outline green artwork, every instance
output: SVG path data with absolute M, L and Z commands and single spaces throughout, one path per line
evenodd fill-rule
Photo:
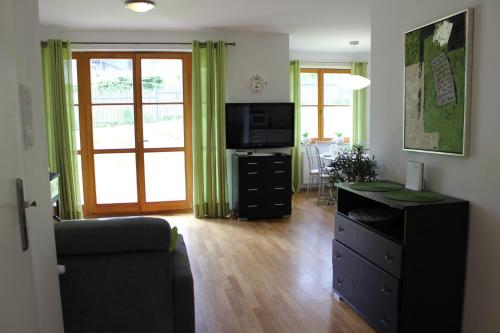
M 470 63 L 468 56 L 470 52 L 470 29 L 472 22 L 472 9 L 469 9 L 411 31 L 405 34 L 405 102 L 404 149 L 464 156 L 466 152 L 466 141 L 468 110 L 467 105 L 470 73 L 468 67 Z

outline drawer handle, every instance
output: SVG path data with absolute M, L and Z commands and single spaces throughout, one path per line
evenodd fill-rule
M 257 191 L 259 190 L 256 188 L 248 188 L 249 193 L 250 192 Z
M 337 252 L 335 256 L 336 259 L 340 260 L 342 257 L 342 255 Z
M 338 229 L 339 232 L 341 233 L 345 230 L 343 226 L 339 226 Z
M 339 278 L 336 279 L 336 284 L 339 285 L 341 285 L 343 282 L 344 281 Z
M 247 165 L 258 165 L 258 163 L 256 162 L 248 162 Z
M 392 256 L 388 253 L 387 253 L 384 258 L 387 263 L 392 263 L 394 258 L 393 256 Z
M 391 294 L 391 288 L 386 288 L 385 284 L 384 287 L 381 289 L 382 293 L 383 293 L 388 296 Z
M 283 190 L 286 188 L 282 187 L 275 187 L 274 190 Z
M 274 164 L 283 164 L 286 162 L 280 161 L 275 161 Z
M 248 175 L 256 175 L 259 173 L 257 172 L 248 172 Z
M 388 328 L 389 327 L 390 327 L 391 320 L 387 319 L 384 317 L 381 321 L 381 323 L 383 326 Z
M 256 208 L 259 206 L 255 204 L 253 205 L 248 205 L 248 208 Z
M 274 172 L 276 174 L 281 174 L 285 173 L 285 171 L 279 170 Z
M 274 206 L 283 206 L 286 204 L 282 203 L 275 203 Z

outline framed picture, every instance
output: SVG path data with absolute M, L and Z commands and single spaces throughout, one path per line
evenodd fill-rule
M 405 86 L 404 125 L 404 150 L 434 153 L 461 156 L 466 156 L 468 152 L 468 133 L 472 52 L 473 9 L 469 8 L 465 10 L 412 30 L 405 33 L 405 69 L 404 82 Z

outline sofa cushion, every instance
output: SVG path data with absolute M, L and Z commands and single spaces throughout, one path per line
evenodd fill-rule
M 164 251 L 169 251 L 171 236 L 170 226 L 166 220 L 158 218 L 144 217 L 129 217 L 117 218 L 109 218 L 63 221 L 55 225 L 56 252 L 58 256 L 67 255 L 77 255 L 137 251 L 149 251 L 153 250 Z
M 178 236 L 178 231 L 177 227 L 173 226 L 175 227 L 171 228 L 171 239 L 169 251 L 171 253 L 175 251 L 176 249 Z

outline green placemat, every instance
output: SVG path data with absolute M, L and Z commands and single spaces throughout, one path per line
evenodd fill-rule
M 371 182 L 357 182 L 349 186 L 350 188 L 361 191 L 374 192 L 385 192 L 402 190 L 403 186 L 399 184 L 387 181 L 373 181 Z
M 399 201 L 412 202 L 435 202 L 445 200 L 446 197 L 440 194 L 434 192 L 418 191 L 404 189 L 404 190 L 385 193 L 384 196 L 386 198 Z

